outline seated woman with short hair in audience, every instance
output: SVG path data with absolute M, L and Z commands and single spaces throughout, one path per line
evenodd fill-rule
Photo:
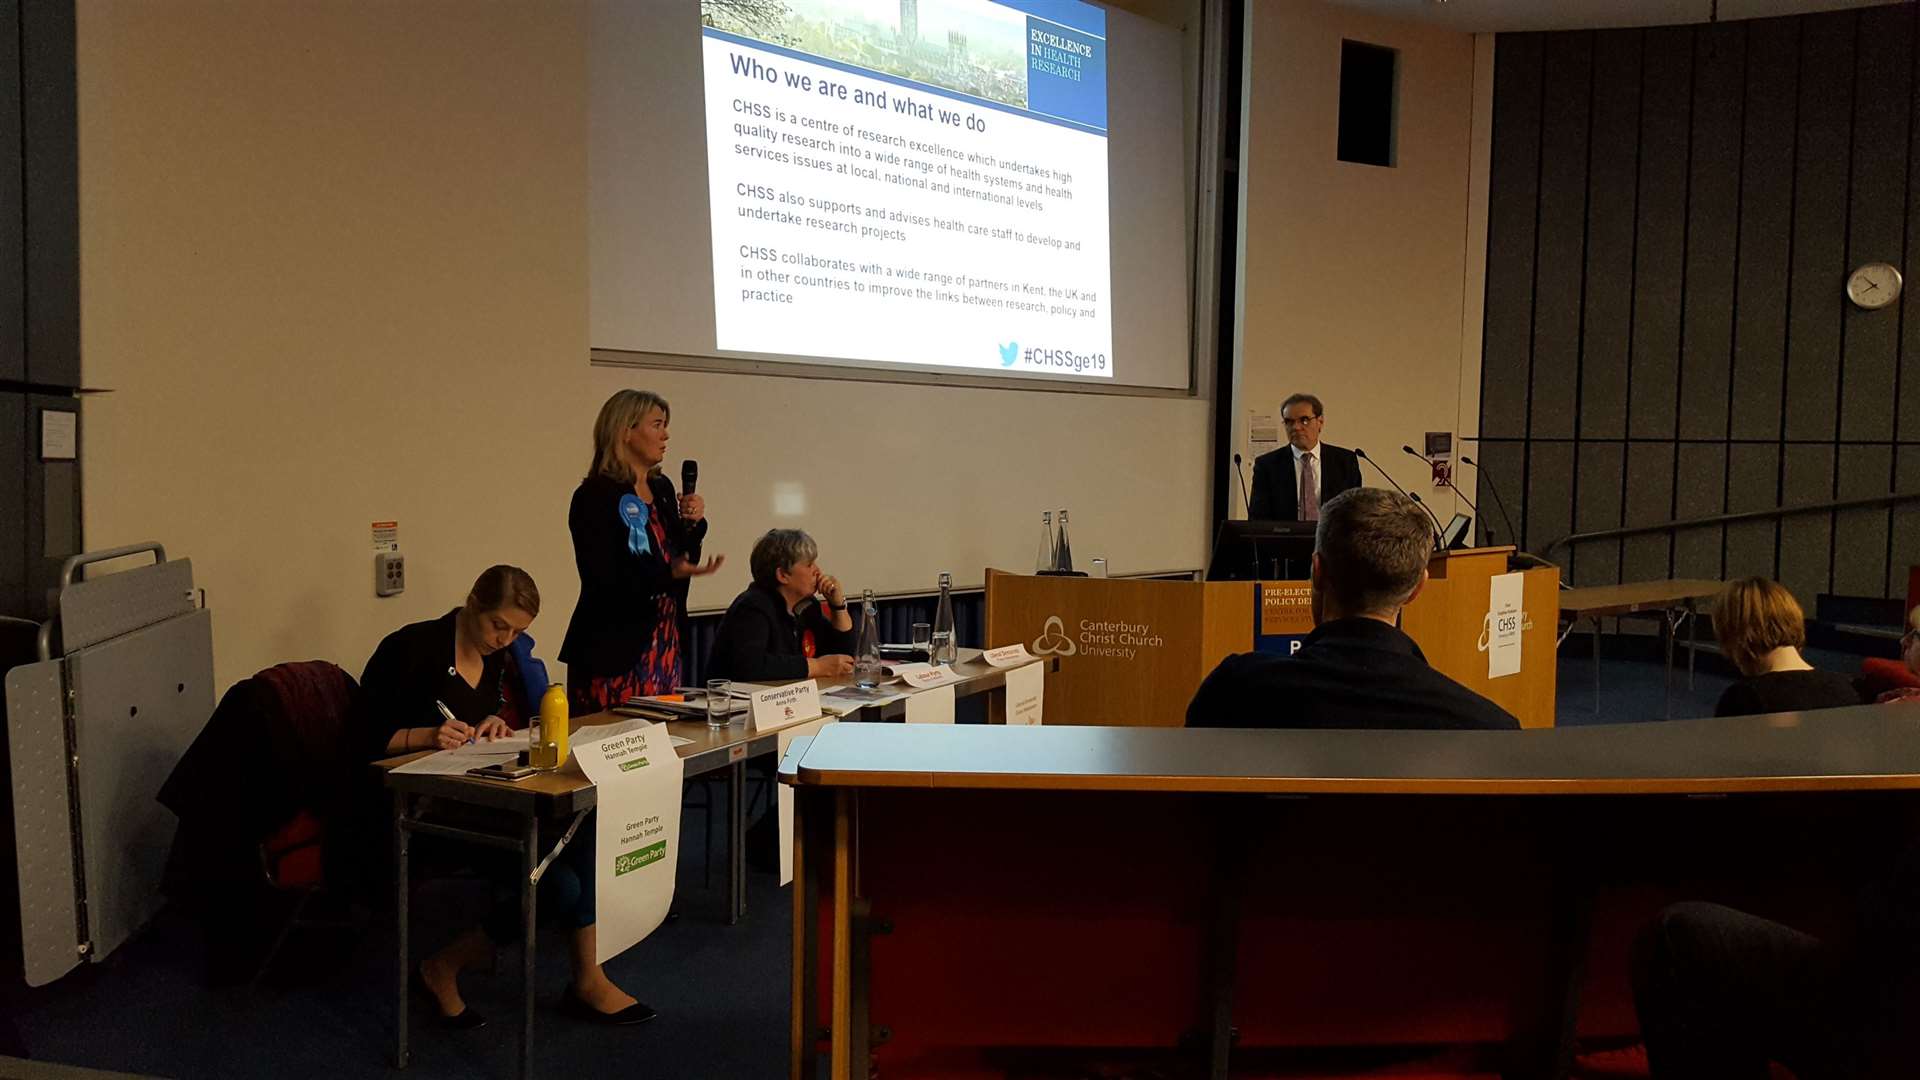
M 1735 716 L 1820 709 L 1862 704 L 1862 699 L 1852 680 L 1843 675 L 1813 668 L 1800 654 L 1806 640 L 1804 613 L 1786 588 L 1768 579 L 1755 577 L 1734 581 L 1718 596 L 1713 613 L 1714 630 L 1723 652 L 1744 677 L 1726 690 L 1715 709 L 1715 716 Z

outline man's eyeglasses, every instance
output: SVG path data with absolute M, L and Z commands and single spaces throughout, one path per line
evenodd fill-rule
M 1317 421 L 1323 417 L 1316 415 L 1294 418 L 1283 417 L 1282 422 L 1284 426 L 1289 427 L 1303 426 L 1312 421 Z

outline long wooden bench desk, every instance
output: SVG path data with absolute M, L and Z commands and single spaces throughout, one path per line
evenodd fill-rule
M 1304 1047 L 1475 1045 L 1510 1076 L 1564 1076 L 1574 1034 L 1633 1034 L 1625 967 L 1632 931 L 1672 899 L 1719 899 L 1815 930 L 1841 922 L 1854 885 L 1920 830 L 1920 706 L 1866 706 L 1808 714 L 1511 732 L 1443 732 L 836 726 L 788 749 L 780 775 L 797 793 L 792 1076 L 811 1078 L 823 1048 L 833 1077 L 1055 1075 L 1032 1064 L 1111 1050 L 1159 1056 L 1225 1078 L 1230 1057 L 1293 1053 Z

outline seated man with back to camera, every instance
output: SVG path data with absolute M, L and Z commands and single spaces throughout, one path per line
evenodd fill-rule
M 852 674 L 853 624 L 841 584 L 817 566 L 818 545 L 806 532 L 795 529 L 773 529 L 758 539 L 749 558 L 753 583 L 733 601 L 717 629 L 706 670 L 707 677 L 766 683 L 779 683 Z
M 1315 628 L 1292 657 L 1249 652 L 1228 657 L 1204 681 L 1186 711 L 1188 727 L 1245 727 L 1419 729 L 1519 729 L 1518 721 L 1503 709 L 1431 668 L 1417 645 L 1397 627 L 1399 612 L 1424 587 L 1433 544 L 1432 522 L 1407 496 L 1379 489 L 1357 488 L 1333 498 L 1321 510 L 1311 571 L 1311 603 Z

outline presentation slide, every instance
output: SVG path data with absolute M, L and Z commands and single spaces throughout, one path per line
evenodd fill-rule
M 1108 172 L 1108 48 L 1105 11 L 1070 0 L 700 0 L 713 293 L 713 341 L 717 350 L 1109 380 L 1115 378 Z

